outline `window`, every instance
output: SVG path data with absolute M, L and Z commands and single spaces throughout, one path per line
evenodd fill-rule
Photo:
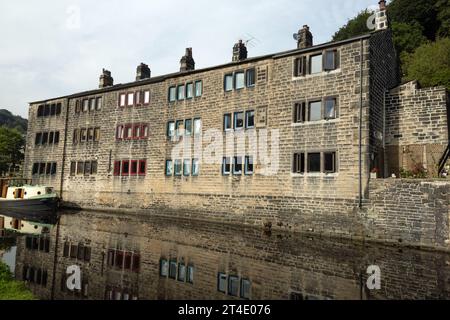
M 91 174 L 91 163 L 90 161 L 86 161 L 84 165 L 84 175 L 86 176 Z
M 74 162 L 72 161 L 70 165 L 70 174 L 71 176 L 75 176 L 76 172 L 76 162 Z
M 84 99 L 83 102 L 83 107 L 82 111 L 84 112 L 88 112 L 89 106 L 89 101 L 88 99 Z
M 54 134 L 54 144 L 58 144 L 59 142 L 60 135 L 59 131 L 56 131 Z
M 92 128 L 88 128 L 87 139 L 89 141 L 93 141 L 94 137 L 94 129 Z
M 202 81 L 196 81 L 195 84 L 195 97 L 199 97 L 202 96 Z
M 334 98 L 328 98 L 326 99 L 325 100 L 325 108 L 324 113 L 325 119 L 335 119 L 336 117 L 336 99 Z
M 238 175 L 242 174 L 242 157 L 236 156 L 234 157 L 233 166 L 233 173 L 234 175 Z
M 225 175 L 229 175 L 231 171 L 231 158 L 229 157 L 225 157 L 223 158 L 222 167 L 222 174 Z
M 141 132 L 141 125 L 139 124 L 135 124 L 133 127 L 133 139 L 138 139 L 140 138 L 142 133 Z
M 294 109 L 294 122 L 297 123 L 305 122 L 306 120 L 306 103 L 304 102 L 299 103 L 295 104 Z
M 42 133 L 37 133 L 35 139 L 35 145 L 37 145 L 41 144 L 42 138 Z
M 130 175 L 137 175 L 138 167 L 138 161 L 136 160 L 131 160 L 130 163 L 131 164 L 130 167 Z
M 186 266 L 184 264 L 180 263 L 178 265 L 178 281 L 184 282 L 186 278 Z
M 227 91 L 232 91 L 233 89 L 233 74 L 226 74 L 224 78 L 224 90 Z
M 118 139 L 119 140 L 124 138 L 124 127 L 123 125 L 119 125 L 118 127 L 117 125 L 116 132 L 116 139 Z
M 81 129 L 80 132 L 80 142 L 86 142 L 87 136 L 87 130 L 85 129 Z
M 183 127 L 184 121 L 182 120 L 177 120 L 176 123 L 175 127 L 176 135 L 177 137 L 181 137 L 183 134 Z
M 115 161 L 114 164 L 114 176 L 120 176 L 121 170 L 121 161 Z
M 102 109 L 102 97 L 97 97 L 96 100 L 96 110 L 99 111 Z
M 309 121 L 314 121 L 321 120 L 322 116 L 321 115 L 322 102 L 320 101 L 316 101 L 318 102 L 310 102 L 309 105 L 309 115 L 308 117 Z
M 35 175 L 39 173 L 39 163 L 34 163 L 32 169 L 32 175 Z
M 42 145 L 47 144 L 48 140 L 48 132 L 44 132 L 42 138 L 42 144 L 44 144 Z
M 176 87 L 170 87 L 169 90 L 169 102 L 173 102 L 176 101 Z
M 174 161 L 174 175 L 177 176 L 181 176 L 182 174 L 182 164 L 180 159 L 178 159 Z
M 74 129 L 73 134 L 73 144 L 77 144 L 79 140 L 79 131 L 78 129 Z
M 171 260 L 169 266 L 169 278 L 176 279 L 177 271 L 177 262 L 173 260 Z
M 146 160 L 139 160 L 138 172 L 139 176 L 140 174 L 141 176 L 146 175 Z
M 244 127 L 244 112 L 235 112 L 234 115 L 234 130 L 241 129 Z
M 169 121 L 168 123 L 167 130 L 167 137 L 172 138 L 174 137 L 175 133 L 175 123 L 173 121 Z
M 127 94 L 123 93 L 121 95 L 120 93 L 119 100 L 119 106 L 121 107 L 125 107 L 126 105 L 126 95 Z
M 218 276 L 218 291 L 224 293 L 226 293 L 227 285 L 227 275 L 223 273 L 219 273 Z
M 199 160 L 194 158 L 193 160 L 192 158 L 192 175 L 194 176 L 198 176 L 199 174 Z
M 49 144 L 53 144 L 54 140 L 54 132 L 50 132 L 49 135 L 48 142 Z
M 122 174 L 121 172 L 122 176 L 124 176 L 129 175 L 130 169 L 130 161 L 128 160 L 123 160 L 122 163 Z
M 89 111 L 94 111 L 96 106 L 96 100 L 95 98 L 91 98 L 89 101 Z
M 40 163 L 39 166 L 39 174 L 41 175 L 45 174 L 45 172 L 46 164 L 44 163 Z
M 49 116 L 50 114 L 50 105 L 46 104 L 44 107 L 44 116 Z
M 41 117 L 44 116 L 44 105 L 39 105 L 38 108 L 37 113 L 37 117 Z
M 84 162 L 78 162 L 77 165 L 77 175 L 82 175 L 84 172 Z
M 146 124 L 142 126 L 142 134 L 141 138 L 147 138 L 148 136 L 149 131 L 148 124 L 147 126 Z
M 50 116 L 52 116 L 56 115 L 56 104 L 51 104 L 50 107 Z
M 94 128 L 94 142 L 98 142 L 100 139 L 100 128 Z
M 142 92 L 140 91 L 136 91 L 135 94 L 135 102 L 136 106 L 138 106 L 142 105 Z
M 255 85 L 255 69 L 248 69 L 246 72 L 246 86 L 249 87 L 254 87 Z
M 321 170 L 320 157 L 320 153 L 309 153 L 308 156 L 308 172 L 313 172 L 311 173 L 320 172 Z
M 49 175 L 51 171 L 51 163 L 46 163 L 46 175 Z
M 60 115 L 61 113 L 62 104 L 61 103 L 57 103 L 56 106 L 56 115 Z
M 336 172 L 336 156 L 335 152 L 325 152 L 324 155 L 324 172 L 327 173 L 332 173 Z
M 200 118 L 195 118 L 194 121 L 194 135 L 200 135 L 201 133 L 202 123 Z
M 80 113 L 81 109 L 80 102 L 80 100 L 76 100 L 75 103 L 75 113 Z
M 91 164 L 91 170 L 90 174 L 93 175 L 97 174 L 97 171 L 98 165 L 97 161 L 92 161 Z
M 133 106 L 134 104 L 134 94 L 135 93 L 131 92 L 127 94 L 127 106 Z
M 185 86 L 183 85 L 179 85 L 177 88 L 177 100 L 184 100 L 185 98 Z
M 228 294 L 232 296 L 238 296 L 239 284 L 239 277 L 235 276 L 229 276 L 228 279 Z
M 132 139 L 133 137 L 133 129 L 132 125 L 127 125 L 125 126 L 124 135 L 124 139 Z
M 245 87 L 245 75 L 243 71 L 240 71 L 235 73 L 235 89 L 237 90 L 241 89 Z
M 189 83 L 187 84 L 186 85 L 186 99 L 192 99 L 194 95 L 194 85 L 193 83 Z
M 188 265 L 187 268 L 187 275 L 186 280 L 187 282 L 192 284 L 194 279 L 194 267 L 192 265 Z
M 144 102 L 143 100 L 144 105 L 146 105 L 150 104 L 150 91 L 146 90 L 146 92 L 145 90 L 143 94 L 144 96 L 143 95 Z
M 303 153 L 296 153 L 295 155 L 294 153 L 293 166 L 293 173 L 297 173 L 304 174 L 305 170 L 305 154 Z
M 166 176 L 172 176 L 173 174 L 172 160 L 166 160 L 165 171 L 166 172 Z
M 232 129 L 232 117 L 231 113 L 229 113 L 224 115 L 224 131 L 227 131 Z
M 253 157 L 251 156 L 246 156 L 245 159 L 245 174 L 248 175 L 249 175 L 253 174 Z
M 338 57 L 337 56 L 337 50 L 327 50 L 326 52 L 325 50 L 324 69 L 325 71 L 335 70 L 337 67 Z
M 186 158 L 183 162 L 183 174 L 184 176 L 188 176 L 190 175 L 191 165 L 191 160 L 187 159 Z
M 160 276 L 165 277 L 169 276 L 168 275 L 169 264 L 167 260 L 163 259 L 161 259 L 160 262 Z
M 191 135 L 192 133 L 192 119 L 186 119 L 185 122 L 185 135 Z
M 311 56 L 310 59 L 310 73 L 313 74 L 321 73 L 323 71 L 322 69 L 322 65 L 323 61 L 322 54 L 318 54 L 320 55 Z
M 294 76 L 298 77 L 300 76 L 304 76 L 306 75 L 307 65 L 307 60 L 306 56 L 298 58 L 294 61 Z
M 254 128 L 254 112 L 253 110 L 251 111 L 247 111 L 246 114 L 246 127 L 247 129 L 252 128 Z

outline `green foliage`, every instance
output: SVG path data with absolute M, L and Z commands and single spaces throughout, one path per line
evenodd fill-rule
M 369 32 L 369 30 L 367 27 L 367 21 L 371 14 L 368 10 L 364 10 L 358 14 L 355 18 L 349 20 L 347 24 L 339 29 L 334 35 L 332 41 L 338 41 L 365 34 Z
M 0 127 L 0 176 L 8 173 L 10 169 L 21 163 L 24 157 L 24 150 L 25 140 L 24 136 L 20 132 L 15 129 L 11 129 L 3 127 Z
M 439 0 L 436 5 L 437 15 L 437 19 L 440 23 L 440 26 L 436 34 L 440 37 L 450 37 L 450 0 Z
M 428 40 L 423 34 L 423 28 L 419 23 L 415 22 L 411 24 L 400 22 L 392 22 L 391 26 L 394 36 L 394 43 L 398 52 L 403 53 L 410 53 L 415 52 L 413 51 Z
M 33 300 L 35 299 L 32 293 L 26 288 L 24 283 L 14 280 L 12 275 L 8 267 L 4 264 L 0 262 L 0 300 Z
M 24 133 L 28 130 L 27 129 L 28 121 L 19 116 L 15 116 L 9 111 L 4 109 L 0 109 L 0 126 L 18 130 L 19 132 Z
M 423 179 L 428 177 L 428 173 L 426 169 L 424 168 L 423 164 L 419 163 L 417 164 L 416 164 L 412 170 L 406 170 L 402 168 L 400 172 L 400 177 L 403 178 Z
M 417 49 L 413 54 L 405 56 L 403 69 L 407 80 L 412 80 L 417 79 L 421 85 L 425 87 L 443 85 L 450 89 L 450 38 L 444 38 L 433 42 L 424 44 Z

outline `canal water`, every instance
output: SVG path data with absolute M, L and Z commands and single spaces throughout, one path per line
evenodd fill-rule
M 256 228 L 246 228 L 221 224 L 86 211 L 76 212 L 63 212 L 59 225 L 52 227 L 47 235 L 21 236 L 16 239 L 16 247 L 4 254 L 2 259 L 13 268 L 17 279 L 24 281 L 39 299 L 107 299 L 120 300 L 143 299 L 287 299 L 296 300 L 337 299 L 352 300 L 385 299 L 450 299 L 450 254 L 429 252 L 397 247 L 361 243 L 316 236 L 308 236 L 275 231 L 269 232 Z

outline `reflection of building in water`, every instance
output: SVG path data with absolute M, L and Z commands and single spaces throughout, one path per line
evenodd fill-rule
M 52 226 L 48 224 L 44 224 L 35 222 L 31 222 L 10 217 L 6 216 L 0 216 L 0 230 L 9 230 L 21 233 L 28 234 L 34 234 L 38 235 L 42 233 L 47 233 Z
M 60 227 L 52 230 L 50 239 L 31 236 L 18 240 L 16 276 L 23 279 L 25 271 L 31 288 L 40 298 L 71 299 L 111 299 L 115 300 L 148 299 L 309 299 L 399 299 L 450 298 L 450 268 L 445 264 L 450 262 L 450 255 L 412 251 L 402 251 L 397 249 L 342 242 L 325 238 L 314 239 L 286 233 L 267 235 L 256 229 L 243 229 L 236 227 L 203 223 L 177 222 L 161 219 L 143 220 L 133 217 L 84 212 L 74 215 L 62 215 Z M 375 264 L 381 266 L 381 291 L 371 291 L 365 289 L 367 266 Z M 73 293 L 67 289 L 65 271 L 69 265 L 79 265 L 81 270 L 81 289 Z M 55 245 L 57 250 L 55 263 Z

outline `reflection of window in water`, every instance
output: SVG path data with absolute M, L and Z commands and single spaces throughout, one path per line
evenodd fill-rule
M 245 299 L 250 299 L 251 289 L 251 281 L 245 278 L 241 278 L 236 275 L 228 275 L 224 273 L 219 272 L 217 282 L 217 289 L 218 291 L 231 296 L 239 297 Z
M 3 256 L 0 255 L 0 261 L 7 265 L 12 273 L 16 272 L 15 271 L 16 253 L 17 247 L 15 246 L 11 246 L 10 248 L 6 250 L 3 254 Z
M 161 258 L 160 261 L 159 275 L 162 277 L 168 278 L 182 282 L 193 284 L 194 278 L 194 267 L 193 265 L 182 260 L 179 262 L 174 259 L 167 260 L 169 259 Z

